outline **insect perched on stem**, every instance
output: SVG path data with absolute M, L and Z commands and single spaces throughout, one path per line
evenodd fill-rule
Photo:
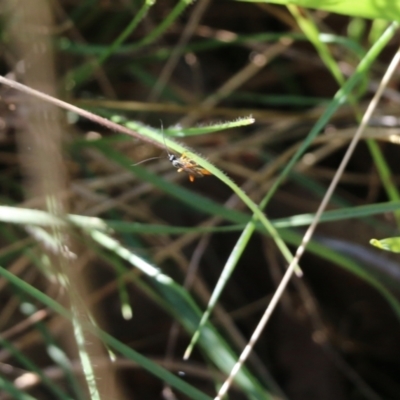
M 211 175 L 211 172 L 198 165 L 195 161 L 191 159 L 184 152 L 178 159 L 175 155 L 169 154 L 167 150 L 169 160 L 174 167 L 178 169 L 177 172 L 181 172 L 183 171 L 187 173 L 189 177 L 190 182 L 194 182 L 195 178 L 201 178 L 207 175 Z
M 169 153 L 168 148 L 166 145 L 163 128 L 162 130 L 162 135 L 164 143 L 165 150 L 168 156 L 169 161 L 171 162 L 172 166 L 176 168 L 179 173 L 183 171 L 187 173 L 189 177 L 190 182 L 194 182 L 195 178 L 201 178 L 207 175 L 212 175 L 211 172 L 204 168 L 199 165 L 193 160 L 184 152 L 179 158 L 173 154 Z M 154 157 L 146 160 L 133 165 L 137 165 L 160 157 Z

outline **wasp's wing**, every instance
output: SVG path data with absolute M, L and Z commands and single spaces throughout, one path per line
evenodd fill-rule
M 197 163 L 186 155 L 186 153 L 183 153 L 180 158 L 180 161 L 184 170 L 188 172 L 189 172 L 189 170 L 193 171 L 193 174 L 199 177 L 201 177 L 205 175 L 212 175 L 212 173 L 206 169 L 197 164 Z
M 192 183 L 194 181 L 196 177 L 199 178 L 203 177 L 206 175 L 213 175 L 209 171 L 198 165 L 195 161 L 190 158 L 189 158 L 184 152 L 179 159 L 180 169 L 179 167 L 178 172 L 186 171 L 185 172 L 189 175 L 189 179 Z

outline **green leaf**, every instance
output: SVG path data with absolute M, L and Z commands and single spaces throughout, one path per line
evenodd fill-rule
M 371 239 L 369 243 L 374 246 L 380 249 L 396 253 L 400 253 L 400 237 L 394 237 L 392 238 L 387 238 L 379 240 L 377 239 Z

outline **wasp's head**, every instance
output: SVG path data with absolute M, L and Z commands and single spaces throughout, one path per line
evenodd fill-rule
M 181 162 L 179 161 L 175 155 L 171 154 L 169 154 L 168 158 L 172 165 L 176 168 L 181 168 L 182 166 Z

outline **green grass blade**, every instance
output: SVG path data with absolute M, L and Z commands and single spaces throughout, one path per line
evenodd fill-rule
M 229 232 L 242 230 L 249 219 L 247 215 L 239 212 L 235 212 L 230 215 L 229 221 L 233 222 L 242 221 L 240 224 L 218 227 L 181 227 L 173 226 L 120 221 L 103 219 L 96 217 L 90 217 L 72 214 L 67 216 L 65 221 L 58 218 L 44 211 L 14 207 L 4 206 L 0 206 L 0 221 L 6 223 L 11 223 L 19 225 L 28 225 L 51 226 L 61 224 L 65 224 L 69 222 L 83 228 L 88 228 L 108 232 L 134 233 L 139 234 L 159 234 L 163 235 L 172 234 L 181 234 L 193 232 L 206 233 Z M 332 222 L 351 219 L 359 219 L 400 210 L 400 200 L 360 206 L 352 206 L 324 212 L 321 218 L 321 223 Z M 275 228 L 280 229 L 305 226 L 309 225 L 313 219 L 315 214 L 311 213 L 300 214 L 271 221 Z M 261 224 L 257 222 L 257 229 L 263 233 L 267 233 Z M 215 216 L 220 215 L 216 212 Z
M 317 51 L 321 59 L 331 72 L 335 79 L 341 87 L 344 83 L 344 78 L 339 67 L 337 63 L 333 58 L 329 50 L 327 45 L 320 40 L 320 34 L 312 19 L 305 9 L 299 9 L 296 5 L 290 4 L 287 7 L 294 17 L 296 21 L 307 37 L 313 45 Z
M 200 135 L 208 134 L 220 131 L 249 125 L 255 123 L 255 118 L 251 117 L 245 117 L 239 118 L 235 121 L 230 121 L 222 123 L 215 123 L 212 125 L 207 126 L 203 126 L 181 129 L 183 128 L 176 128 L 172 127 L 165 129 L 165 133 L 169 134 L 172 136 L 182 137 Z
M 250 2 L 271 3 L 283 5 L 287 5 L 292 4 L 307 8 L 312 8 L 345 15 L 374 19 L 378 18 L 390 21 L 395 21 L 400 22 L 400 4 L 396 1 L 385 1 L 382 3 L 375 0 L 359 0 L 361 1 L 345 0 L 336 1 L 328 0 L 239 0 L 245 2 Z

